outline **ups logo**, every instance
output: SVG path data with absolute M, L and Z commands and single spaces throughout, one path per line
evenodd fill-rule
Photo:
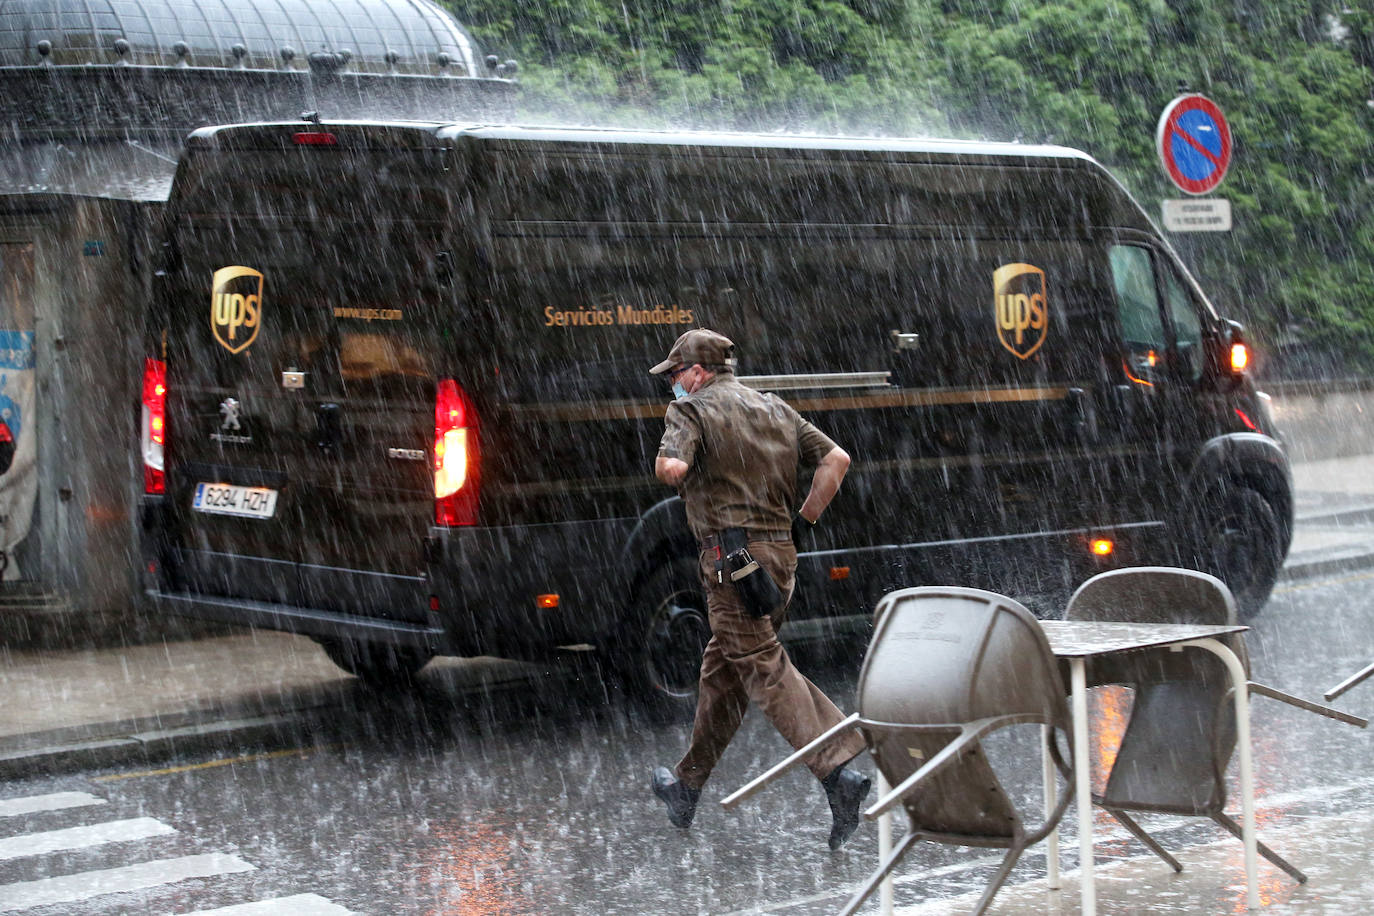
M 234 354 L 244 351 L 254 342 L 259 330 L 262 312 L 263 274 L 251 268 L 242 266 L 229 266 L 214 271 L 212 282 L 212 331 L 217 342 Z
M 1014 263 L 1001 266 L 994 271 L 994 296 L 998 338 L 1004 347 L 1022 360 L 1026 360 L 1042 346 L 1048 331 L 1048 307 L 1044 271 L 1030 264 Z

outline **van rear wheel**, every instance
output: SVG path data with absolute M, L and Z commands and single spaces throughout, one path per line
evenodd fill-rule
M 1250 487 L 1233 483 L 1218 489 L 1201 502 L 1201 515 L 1196 524 L 1198 567 L 1226 583 L 1235 597 L 1239 618 L 1252 619 L 1264 607 L 1281 570 L 1283 560 L 1281 526 L 1277 515 L 1262 494 Z
M 433 657 L 434 653 L 421 648 L 330 637 L 316 639 L 331 661 L 345 671 L 358 677 L 371 686 L 382 688 L 393 688 L 409 685 L 417 674 Z
M 613 664 L 630 689 L 655 713 L 666 718 L 688 717 L 695 709 L 699 672 L 704 649 L 711 636 L 705 593 L 701 586 L 695 563 L 686 557 L 662 566 L 646 579 L 637 591 L 621 637 L 613 649 Z

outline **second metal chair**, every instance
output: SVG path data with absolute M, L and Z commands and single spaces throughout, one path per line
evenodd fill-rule
M 1040 725 L 1049 730 L 1051 758 L 1069 786 L 1073 777 L 1053 735 L 1060 734 L 1071 744 L 1066 695 L 1053 653 L 1037 620 L 1024 607 L 1007 597 L 975 589 L 944 587 L 902 589 L 884 596 L 878 607 L 876 629 L 858 681 L 858 713 L 722 801 L 729 809 L 848 729 L 859 728 L 884 779 L 894 788 L 864 813 L 872 819 L 900 805 L 909 820 L 906 834 L 844 908 L 845 915 L 855 912 L 916 843 L 922 840 L 965 846 L 1001 848 L 1007 851 L 974 912 L 983 913 L 1026 847 L 1047 836 L 1062 816 L 1072 793 L 1059 790 L 1057 806 L 1042 823 L 1028 827 L 1016 802 L 1005 792 L 982 744 L 992 732 L 1016 725 Z M 1039 771 L 1038 755 L 1026 764 Z

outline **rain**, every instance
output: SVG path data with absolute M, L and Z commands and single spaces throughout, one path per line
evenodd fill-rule
M 1374 16 L 1337 3 L 1011 2 L 584 0 L 574 4 L 368 0 L 0 0 L 0 911 L 30 914 L 806 914 L 1364 912 L 1374 908 L 1368 860 L 1374 577 L 1373 277 Z M 654 476 L 674 416 L 704 417 L 711 386 L 739 384 L 780 416 L 799 415 L 850 459 L 818 520 L 797 513 L 823 478 L 810 451 L 728 505 L 757 559 L 795 545 L 795 581 L 778 634 L 795 668 L 835 704 L 868 748 L 845 767 L 871 781 L 853 838 L 830 843 L 835 796 L 811 775 L 760 708 L 748 711 L 702 790 L 690 828 L 675 827 L 650 774 L 679 760 L 692 739 L 701 659 L 729 585 L 711 557 L 733 529 L 702 530 L 702 482 L 731 446 L 707 437 L 679 487 Z M 724 333 L 735 349 L 678 393 L 650 370 L 694 327 Z

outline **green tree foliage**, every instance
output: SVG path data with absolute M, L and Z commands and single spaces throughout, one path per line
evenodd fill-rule
M 1179 235 L 1173 239 L 1222 313 L 1245 320 L 1264 350 L 1326 354 L 1331 373 L 1374 371 L 1374 106 L 1374 0 L 1346 3 L 1329 0 L 890 0 L 549 0 L 527 4 L 498 0 L 462 0 L 454 10 L 486 47 L 520 60 L 526 117 L 584 123 L 987 138 L 1059 143 L 1085 149 L 1112 169 L 1152 214 L 1162 199 L 1182 196 L 1161 173 L 1154 148 L 1158 114 L 1183 85 L 1211 96 L 1229 114 L 1235 142 L 1233 166 L 1218 194 L 1232 200 L 1236 229 L 1230 234 Z

